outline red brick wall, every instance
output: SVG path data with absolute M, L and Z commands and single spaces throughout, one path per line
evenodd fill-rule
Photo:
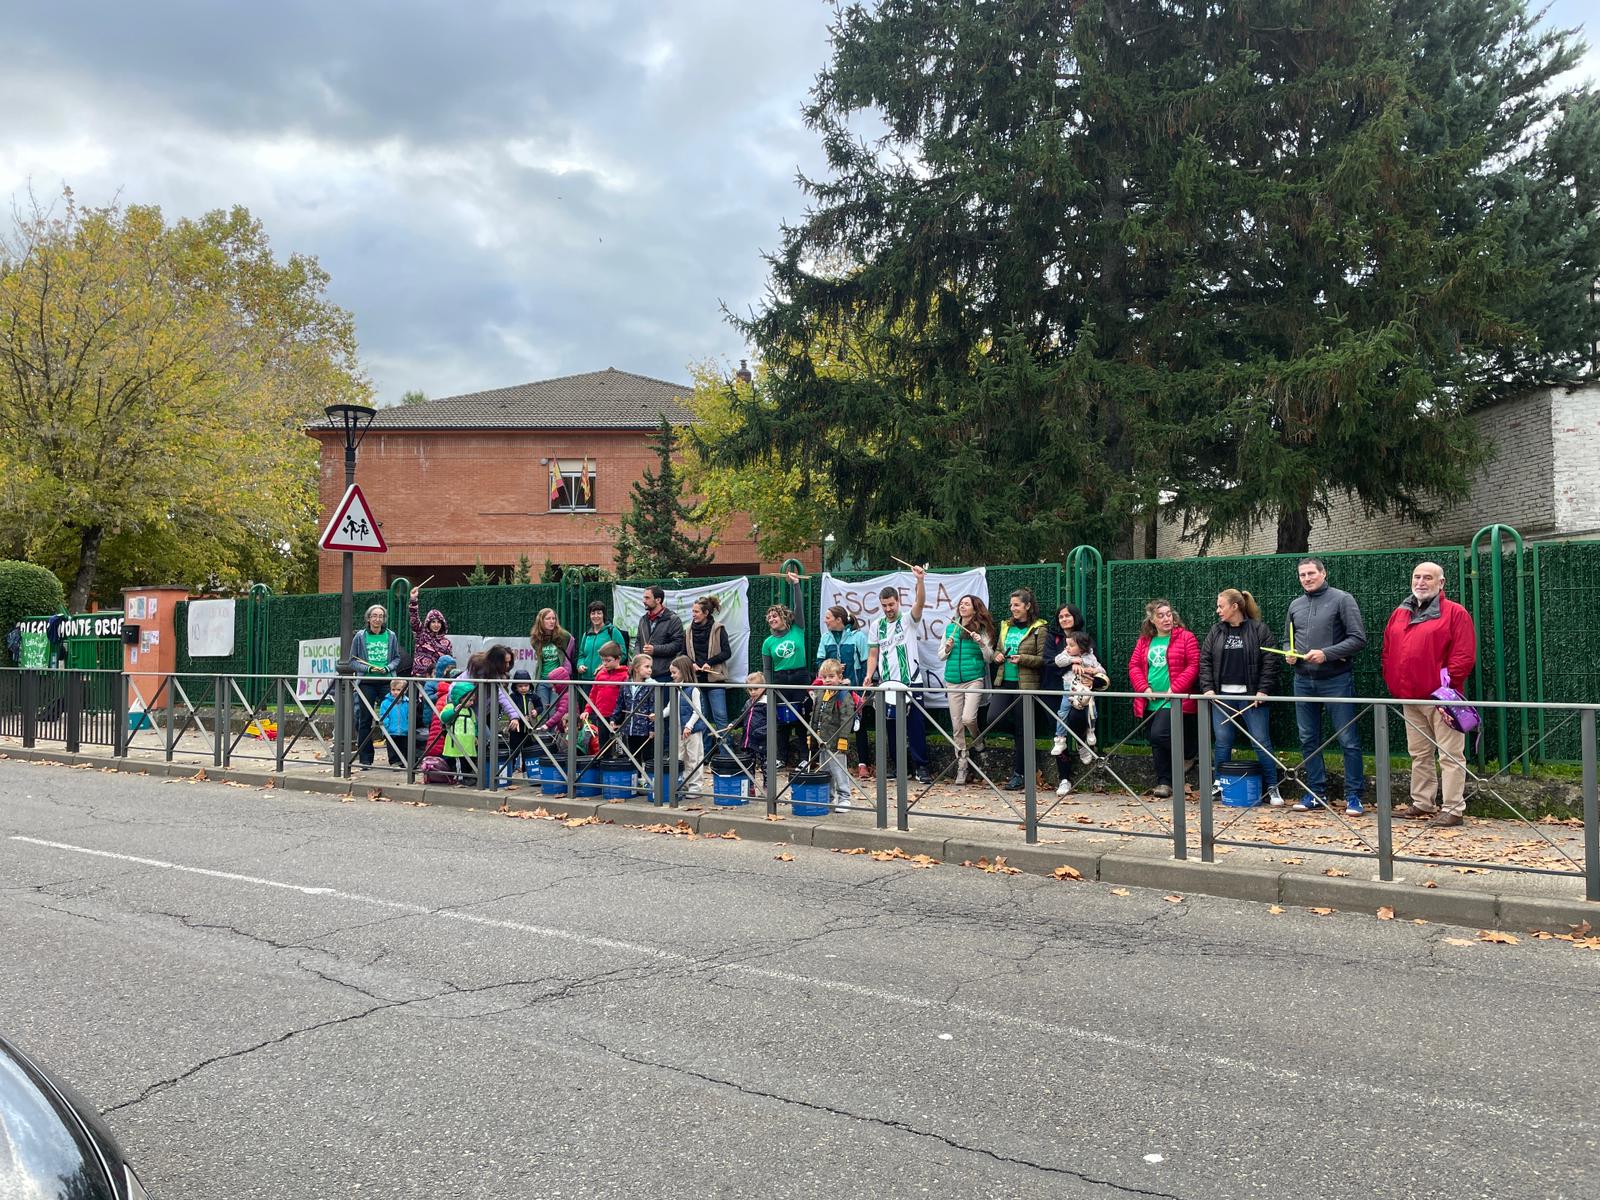
M 547 557 L 555 563 L 613 565 L 613 548 L 598 527 L 615 523 L 630 505 L 630 488 L 655 461 L 646 431 L 412 431 L 370 431 L 360 447 L 356 479 L 382 527 L 389 553 L 355 555 L 355 585 L 358 589 L 386 587 L 386 566 L 471 568 L 478 559 L 487 567 L 509 567 L 526 553 L 536 580 Z M 582 459 L 586 453 L 596 469 L 595 513 L 549 513 L 549 467 L 539 459 Z M 715 552 L 716 573 L 751 573 L 776 566 L 761 562 L 743 515 L 731 522 Z M 325 522 L 343 491 L 343 437 L 317 432 L 321 447 L 320 509 Z M 319 558 L 319 586 L 324 592 L 340 589 L 341 555 L 324 552 Z M 810 569 L 820 565 L 818 550 L 800 556 Z

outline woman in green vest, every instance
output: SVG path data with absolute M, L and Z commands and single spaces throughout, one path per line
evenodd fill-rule
M 955 618 L 947 624 L 939 652 L 945 663 L 945 684 L 951 724 L 951 735 L 958 762 L 953 783 L 963 784 L 968 781 L 971 752 L 982 750 L 979 722 L 984 691 L 988 684 L 988 662 L 992 658 L 996 641 L 996 626 L 984 600 L 969 593 L 958 601 Z
M 388 679 L 395 674 L 401 659 L 399 638 L 386 628 L 387 612 L 383 605 L 373 604 L 365 612 L 366 628 L 357 632 L 352 639 L 350 657 L 351 670 L 358 680 L 359 695 L 355 709 L 355 738 L 359 765 L 364 769 L 373 766 L 374 754 L 372 733 L 375 710 L 388 690 Z

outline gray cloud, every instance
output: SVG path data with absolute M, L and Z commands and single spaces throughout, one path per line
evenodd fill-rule
M 825 60 L 828 5 L 810 0 L 443 4 L 358 2 L 222 6 L 191 0 L 32 6 L 9 22 L 11 59 L 0 81 L 0 191 L 49 193 L 66 181 L 90 204 L 111 198 L 159 203 L 173 216 L 241 203 L 264 220 L 277 248 L 316 254 L 333 275 L 333 296 L 356 314 L 365 359 L 382 400 L 418 385 L 434 396 L 611 365 L 680 380 L 693 359 L 739 355 L 738 335 L 720 318 L 719 300 L 741 309 L 758 298 L 765 275 L 759 254 L 777 244 L 779 222 L 802 211 L 794 170 L 819 170 L 820 152 L 797 116 L 806 88 Z

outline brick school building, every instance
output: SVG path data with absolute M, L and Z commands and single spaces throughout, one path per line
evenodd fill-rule
M 389 553 L 355 555 L 355 587 L 362 590 L 386 587 L 398 575 L 417 583 L 432 575 L 431 587 L 461 584 L 476 563 L 507 578 L 525 553 L 536 582 L 546 559 L 556 564 L 613 566 L 613 547 L 601 526 L 615 526 L 631 506 L 631 486 L 658 461 L 648 442 L 662 413 L 676 426 L 693 420 L 685 403 L 690 387 L 611 369 L 379 410 L 359 448 L 357 479 L 382 528 Z M 709 574 L 759 573 L 777 568 L 760 560 L 747 518 L 738 515 L 720 538 Z M 325 521 L 344 491 L 343 433 L 321 423 L 306 430 L 321 445 L 320 510 Z M 320 554 L 319 587 L 326 592 L 340 589 L 340 554 Z M 814 548 L 801 559 L 814 566 L 819 556 Z

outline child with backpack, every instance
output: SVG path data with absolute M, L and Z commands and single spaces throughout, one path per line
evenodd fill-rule
M 469 681 L 453 683 L 448 694 L 448 700 L 439 718 L 445 733 L 442 752 L 457 781 L 475 780 L 478 749 L 476 705 L 477 686 Z

